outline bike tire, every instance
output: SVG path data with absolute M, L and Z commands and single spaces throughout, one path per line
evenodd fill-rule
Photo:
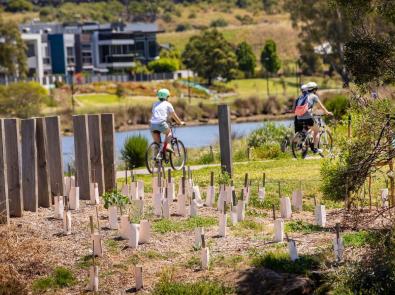
M 321 133 L 320 134 L 318 146 L 322 151 L 322 153 L 320 153 L 320 156 L 324 158 L 333 157 L 333 139 L 330 131 L 326 131 Z M 325 136 L 325 137 L 323 136 L 324 134 Z
M 146 167 L 149 173 L 152 174 L 157 173 L 159 168 L 162 166 L 161 163 L 158 163 L 158 160 L 154 159 L 156 157 L 157 153 L 155 155 L 155 151 L 157 151 L 159 152 L 160 146 L 158 143 L 154 142 L 152 142 L 148 147 L 146 151 L 145 158 Z
M 170 154 L 170 164 L 174 171 L 175 170 L 180 170 L 185 166 L 187 159 L 187 151 L 182 141 L 178 140 L 172 142 L 172 148 L 174 152 Z
M 301 132 L 297 132 L 292 139 L 291 144 L 292 153 L 294 158 L 297 159 L 303 159 L 306 157 L 308 150 L 308 145 L 306 145 L 306 139 L 303 133 Z

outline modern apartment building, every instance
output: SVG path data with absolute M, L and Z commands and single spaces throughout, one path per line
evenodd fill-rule
M 99 24 L 95 23 L 73 24 L 64 24 L 33 22 L 19 26 L 23 38 L 27 42 L 29 74 L 41 79 L 45 75 L 67 74 L 71 71 L 76 72 L 89 72 L 96 73 L 111 72 L 126 72 L 133 67 L 136 61 L 146 63 L 156 58 L 158 54 L 158 48 L 156 40 L 158 29 L 156 23 L 131 23 Z

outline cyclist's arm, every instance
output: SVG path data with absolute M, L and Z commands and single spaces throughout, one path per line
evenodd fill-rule
M 173 118 L 175 122 L 179 125 L 183 125 L 184 123 L 178 116 L 175 112 L 172 112 L 171 114 L 172 120 Z
M 322 110 L 324 111 L 325 115 L 334 115 L 330 112 L 329 112 L 320 100 L 321 99 L 317 98 L 317 103 Z

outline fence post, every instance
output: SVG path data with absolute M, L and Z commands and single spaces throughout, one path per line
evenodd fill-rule
M 110 191 L 116 188 L 116 177 L 115 166 L 114 135 L 114 115 L 110 113 L 105 114 L 101 114 L 102 136 L 103 161 L 104 171 L 104 177 L 105 191 Z
M 78 177 L 78 181 L 80 193 L 80 198 L 83 200 L 90 200 L 90 193 L 91 171 L 90 153 L 89 140 L 88 128 L 87 115 L 74 115 L 73 118 L 74 140 L 75 154 L 75 165 Z
M 19 124 L 19 120 L 14 118 L 10 119 L 5 119 L 4 122 L 5 137 L 6 159 L 7 170 L 8 190 L 9 204 L 10 216 L 17 217 L 22 217 L 23 213 L 23 204 L 22 193 L 20 163 L 21 163 L 20 156 L 20 145 Z
M 38 196 L 38 206 L 48 208 L 51 204 L 50 185 L 49 178 L 48 155 L 48 148 L 46 134 L 46 126 L 44 118 L 36 118 L 36 135 L 37 157 L 37 174 Z
M 47 138 L 48 158 L 49 167 L 50 181 L 51 193 L 52 197 L 58 195 L 64 195 L 64 181 L 63 158 L 61 141 L 60 124 L 60 120 L 59 116 L 54 116 L 52 117 L 45 117 L 46 134 Z M 53 197 L 52 200 L 53 203 Z
M 8 189 L 7 180 L 7 167 L 6 163 L 5 144 L 4 123 L 4 119 L 0 119 L 0 224 L 9 224 L 9 218 L 10 214 L 9 209 Z
M 219 135 L 220 143 L 221 165 L 229 174 L 232 177 L 232 157 L 231 134 L 231 128 L 230 111 L 230 107 L 225 104 L 218 106 L 218 115 Z
M 91 168 L 94 172 L 95 177 L 94 181 L 98 183 L 99 193 L 101 196 L 104 190 L 103 169 L 103 164 L 102 141 L 102 132 L 100 115 L 88 115 L 88 122 L 90 150 L 90 154 Z
M 352 129 L 351 124 L 352 118 L 350 113 L 348 116 L 348 138 L 351 138 L 352 134 Z
M 37 212 L 38 206 L 38 198 L 37 175 L 37 160 L 36 137 L 36 123 L 35 119 L 25 119 L 21 121 L 21 134 L 22 164 L 22 184 L 23 198 L 24 210 L 33 212 Z

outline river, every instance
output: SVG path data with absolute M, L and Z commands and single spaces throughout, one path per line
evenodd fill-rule
M 212 145 L 218 142 L 219 134 L 218 125 L 200 125 L 198 126 L 186 126 L 175 129 L 175 133 L 178 138 L 182 140 L 186 147 L 191 148 L 198 148 Z M 142 129 L 140 130 L 136 130 L 120 132 L 115 132 L 116 158 L 119 159 L 121 149 L 127 137 L 140 134 L 145 137 L 151 142 L 151 137 L 149 129 Z M 262 126 L 265 122 L 247 122 L 243 123 L 232 123 L 232 133 L 240 137 L 246 136 L 254 130 Z M 65 171 L 69 162 L 73 162 L 74 158 L 74 136 L 64 136 L 62 140 L 63 155 L 64 161 Z M 289 126 L 293 123 L 289 120 L 281 120 L 279 121 L 273 121 L 275 124 Z

